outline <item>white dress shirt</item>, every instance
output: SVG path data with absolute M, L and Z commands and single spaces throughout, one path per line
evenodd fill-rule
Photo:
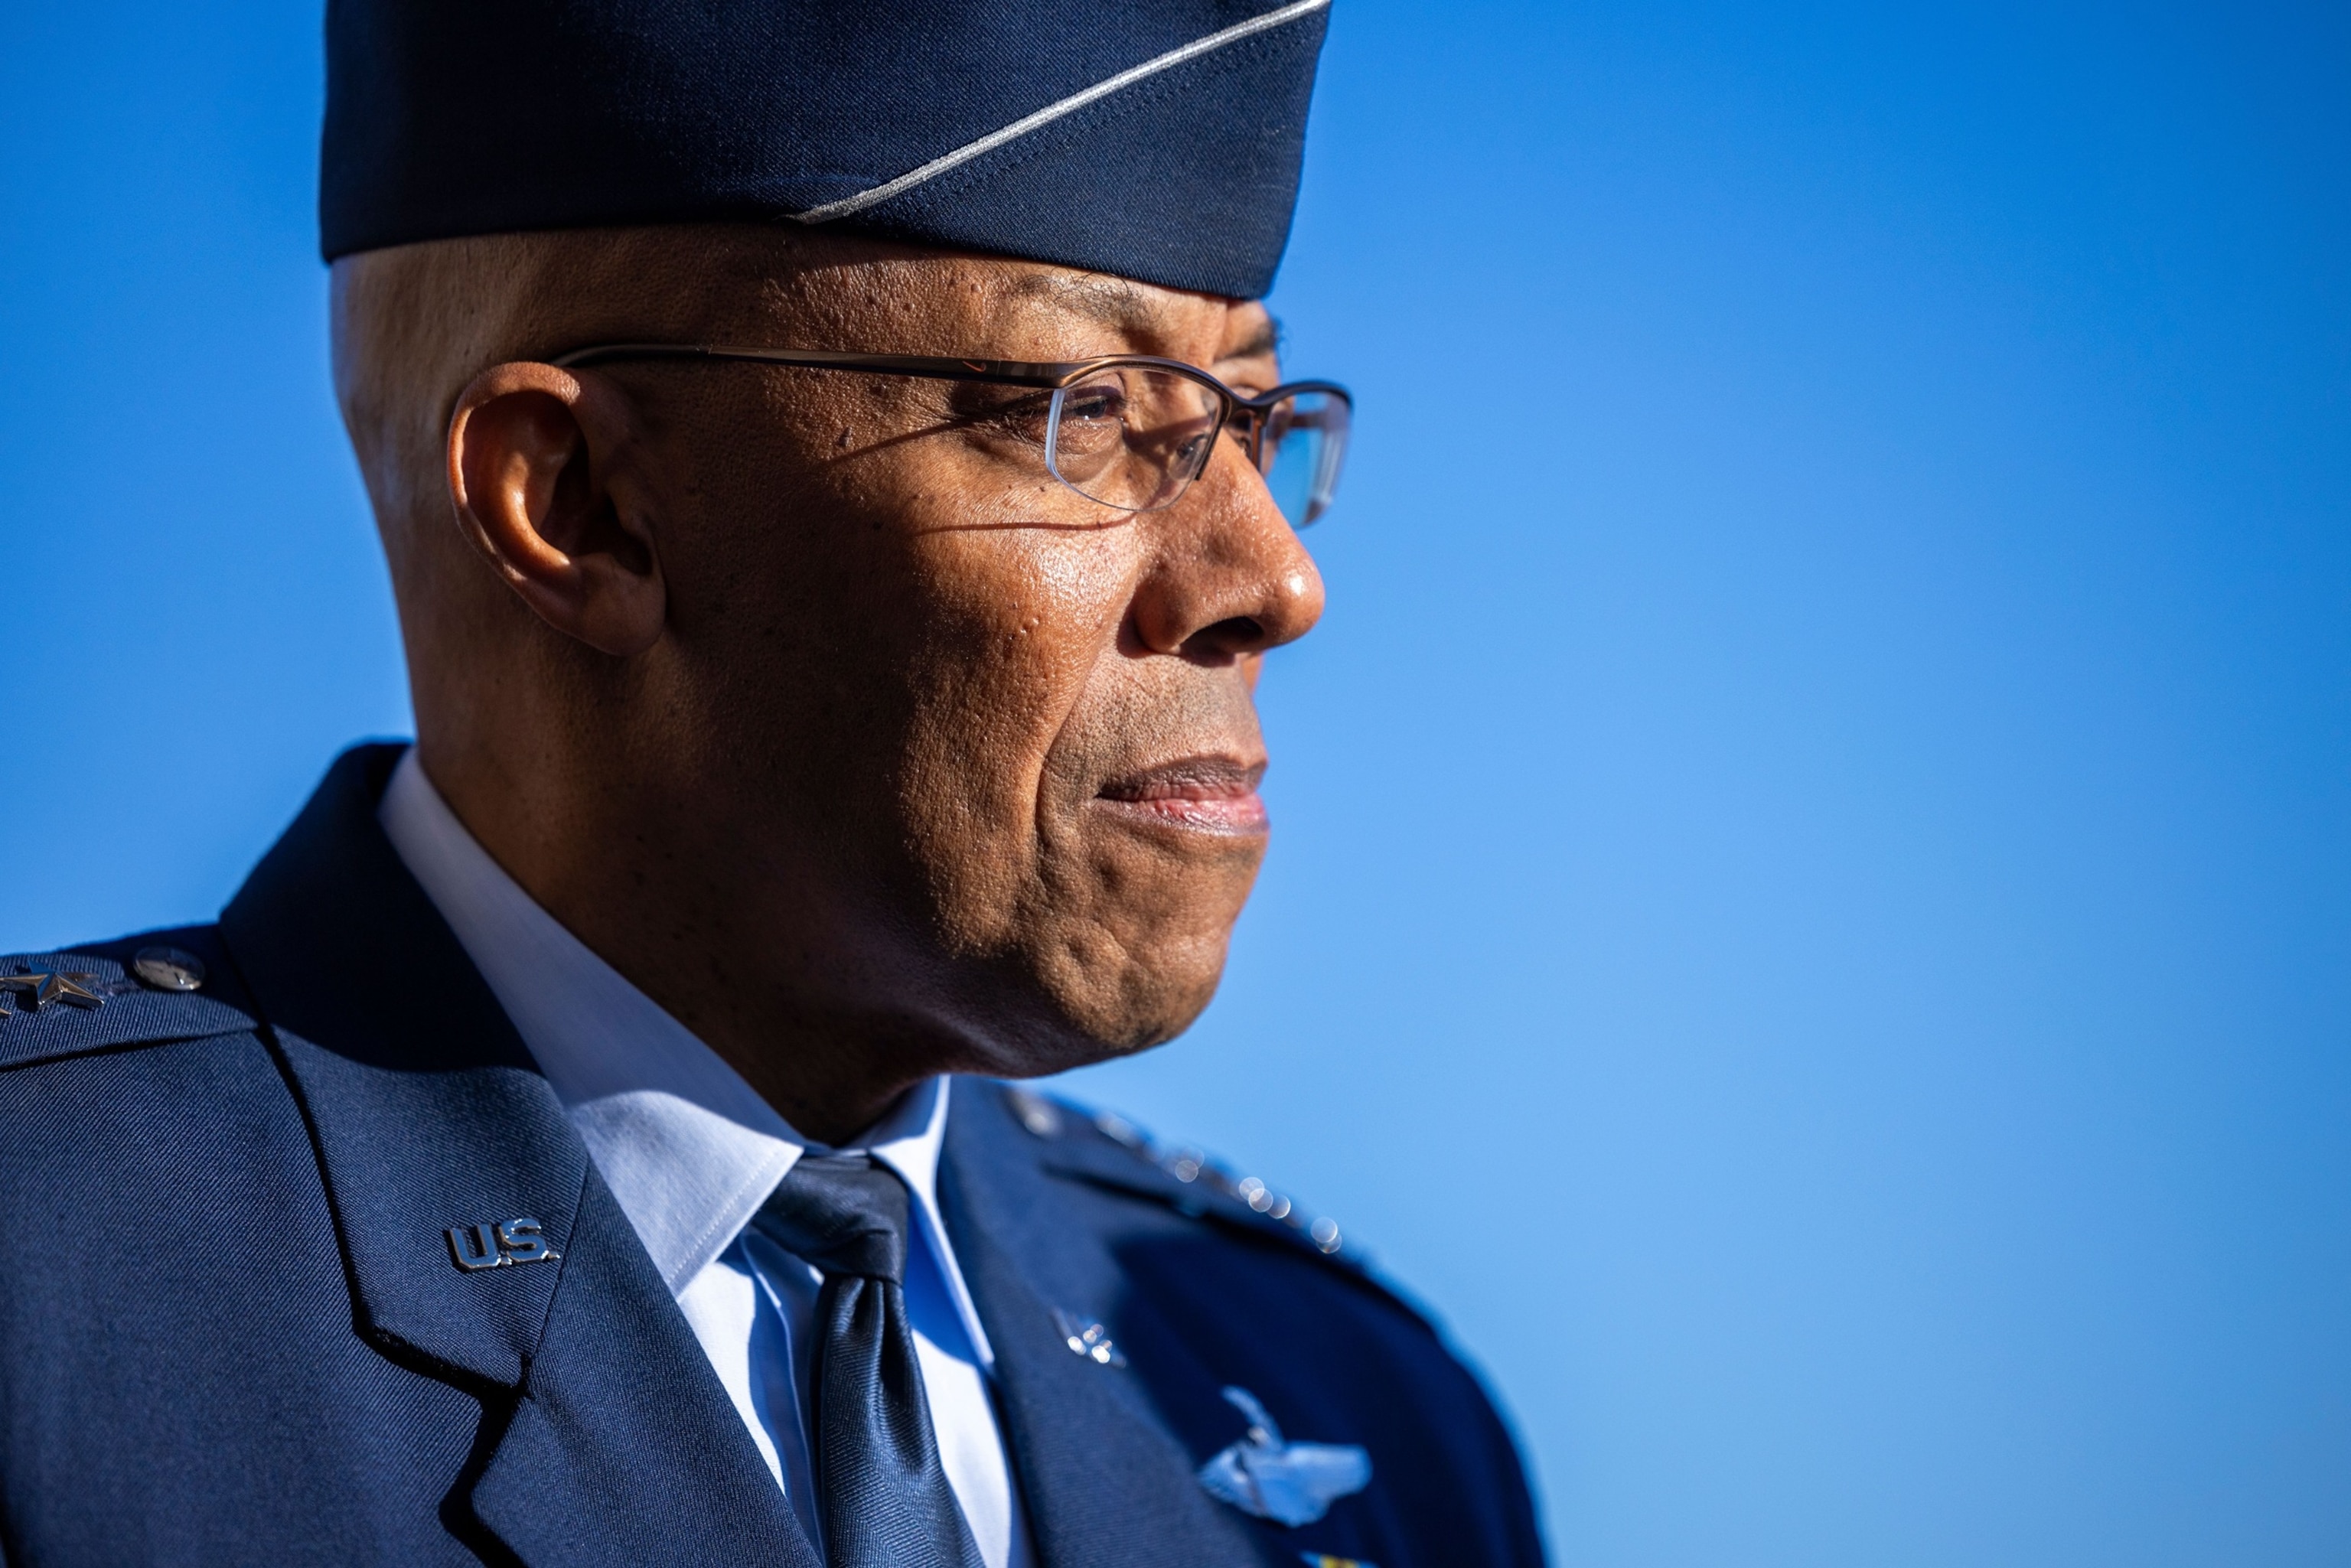
M 428 780 L 413 750 L 399 762 L 378 812 L 394 849 L 451 927 L 520 1034 L 661 1274 L 811 1542 L 822 1552 L 807 1438 L 819 1272 L 746 1226 L 803 1153 L 831 1151 L 795 1132 L 730 1066 L 537 904 L 469 834 Z M 904 1295 L 943 1468 L 988 1568 L 1026 1568 L 1031 1558 L 987 1385 L 993 1360 L 937 1212 L 935 1176 L 949 1101 L 947 1079 L 935 1079 L 910 1092 L 880 1124 L 853 1144 L 903 1176 L 914 1199 Z

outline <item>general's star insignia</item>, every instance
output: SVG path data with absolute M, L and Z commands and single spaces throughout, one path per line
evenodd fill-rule
M 76 1007 L 89 1009 L 104 1005 L 105 998 L 88 985 L 99 978 L 95 973 L 76 971 L 36 971 L 20 975 L 0 975 L 0 988 L 23 996 L 35 1012 L 52 1003 L 61 1001 Z

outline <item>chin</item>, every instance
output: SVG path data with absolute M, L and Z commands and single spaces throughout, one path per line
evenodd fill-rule
M 1176 1038 L 1192 1025 L 1217 993 L 1234 925 L 1249 894 L 1259 855 L 1224 843 L 1213 869 L 1204 870 L 1195 859 L 1200 846 L 1187 843 L 1141 857 L 1115 840 L 1064 854 L 1029 881 L 1038 897 L 996 904 L 986 922 L 1000 945 L 960 965 L 963 1006 L 987 1061 L 969 1070 L 1018 1078 L 1040 1076 L 1143 1052 Z
M 1079 996 L 1066 998 L 1065 1005 L 1101 1060 L 1135 1054 L 1174 1040 L 1192 1025 L 1213 998 L 1221 978 L 1226 945 L 1221 936 L 1215 943 L 1214 967 L 1186 964 L 1149 967 L 1129 964 L 1114 976 L 1095 974 L 1087 977 L 1097 982 Z

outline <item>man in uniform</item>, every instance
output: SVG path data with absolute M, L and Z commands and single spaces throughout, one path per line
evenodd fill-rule
M 963 0 L 911 7 L 618 0 L 332 0 L 322 201 L 338 392 L 386 546 L 412 675 L 418 743 L 350 751 L 214 924 L 0 960 L 0 1542 L 8 1563 L 1052 1565 L 1538 1563 L 1531 1504 L 1503 1424 L 1428 1324 L 1355 1261 L 1335 1226 L 1191 1153 L 1009 1084 L 1171 1039 L 1207 1002 L 1266 841 L 1253 689 L 1263 654 L 1313 625 L 1323 590 L 1296 532 L 1328 504 L 1347 432 L 1342 389 L 1281 378 L 1263 296 L 1287 235 L 1326 0 Z

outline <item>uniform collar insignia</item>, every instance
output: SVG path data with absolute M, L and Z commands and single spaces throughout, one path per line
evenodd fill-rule
M 1071 1353 L 1098 1364 L 1121 1369 L 1127 1367 L 1128 1360 L 1111 1337 L 1105 1325 L 1097 1321 L 1083 1319 L 1057 1306 L 1051 1312 L 1057 1328 Z

